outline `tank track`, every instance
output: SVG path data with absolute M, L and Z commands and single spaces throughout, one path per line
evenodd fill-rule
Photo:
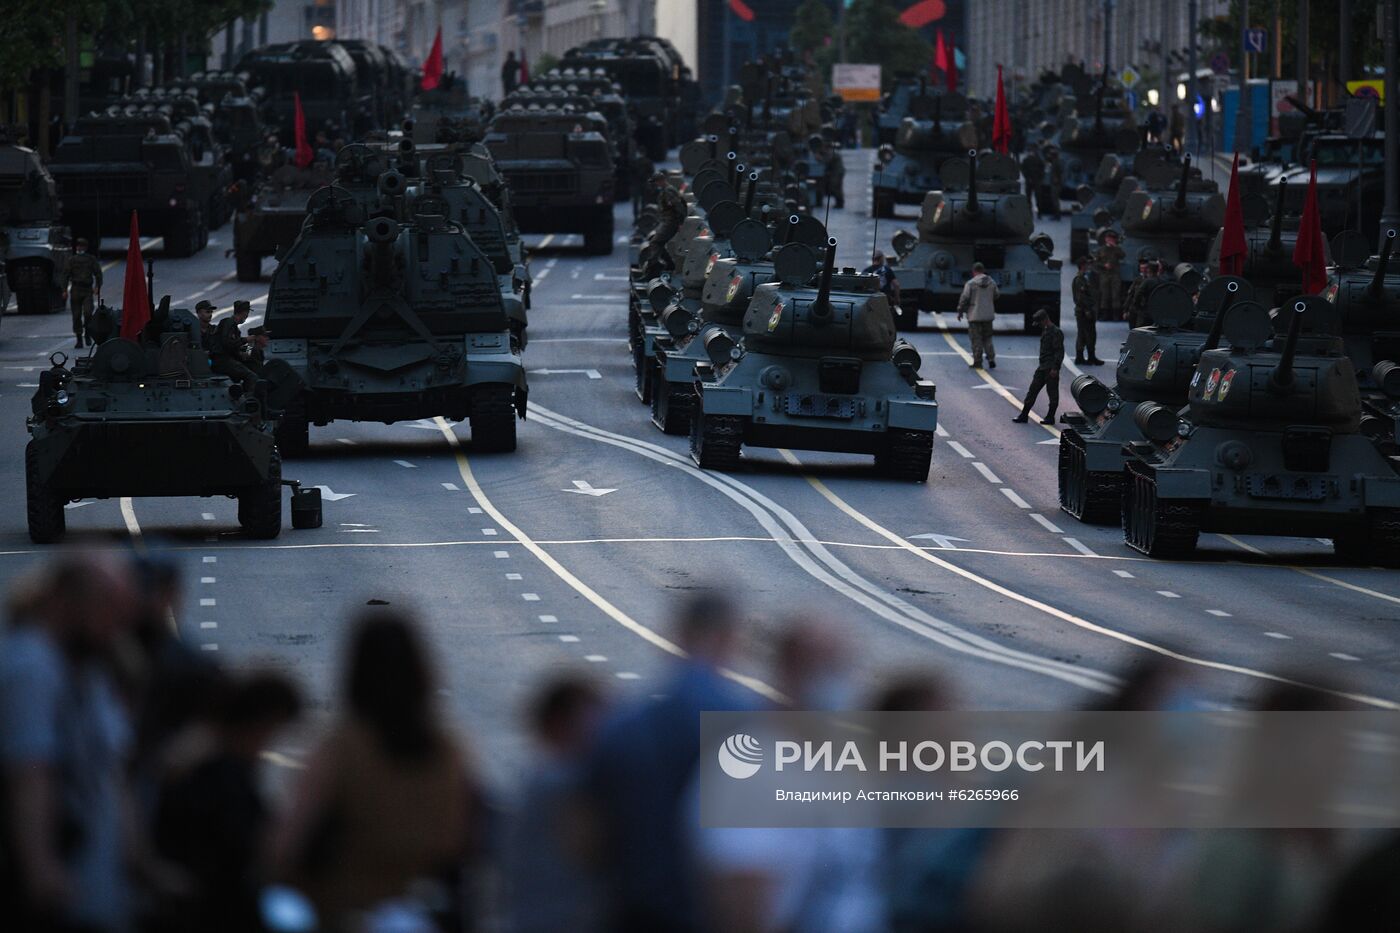
M 505 384 L 483 384 L 473 388 L 469 418 L 473 451 L 490 453 L 511 452 L 517 448 L 516 425 L 516 412 L 514 402 L 515 387 Z
M 891 428 L 886 437 L 886 449 L 876 456 L 877 468 L 892 479 L 925 483 L 930 470 L 934 438 L 933 432 Z
M 278 422 L 275 432 L 275 438 L 279 453 L 285 457 L 305 456 L 309 448 L 309 424 L 307 414 L 307 405 L 305 395 L 299 393 L 288 405 Z
M 1164 502 L 1157 497 L 1155 479 L 1130 463 L 1128 479 L 1124 484 L 1122 503 L 1122 524 L 1125 542 L 1131 548 L 1154 558 L 1177 559 L 1188 557 L 1194 552 L 1199 535 L 1203 503 L 1193 500 Z
M 66 520 L 63 502 L 51 493 L 39 477 L 37 455 L 32 440 L 26 447 L 26 500 L 28 529 L 31 540 L 38 544 L 58 543 L 66 532 Z
M 1111 525 L 1120 521 L 1124 488 L 1122 474 L 1087 470 L 1082 439 L 1073 430 L 1066 430 L 1061 435 L 1059 449 L 1059 500 L 1061 509 L 1086 524 Z
M 731 471 L 738 468 L 742 445 L 744 419 L 737 416 L 707 415 L 698 410 L 691 419 L 691 446 L 692 458 L 701 468 L 722 471 Z
M 693 388 L 687 387 L 678 388 L 669 383 L 660 371 L 653 371 L 651 387 L 651 400 L 652 422 L 667 435 L 686 436 L 691 433 L 691 421 L 697 399 Z

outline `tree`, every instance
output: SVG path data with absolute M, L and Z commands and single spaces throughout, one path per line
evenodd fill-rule
M 795 13 L 793 25 L 789 34 L 789 43 L 793 49 L 799 52 L 811 51 L 815 52 L 825 47 L 831 42 L 835 29 L 835 23 L 828 3 L 823 0 L 805 0 Z
M 1338 67 L 1340 50 L 1340 34 L 1336 4 L 1313 1 L 1309 8 L 1310 73 L 1313 80 L 1334 78 Z M 1380 14 L 1381 3 L 1353 3 L 1351 28 L 1353 75 L 1345 76 L 1347 80 L 1360 79 L 1363 66 L 1381 64 L 1383 43 L 1376 41 L 1376 17 Z M 1240 1 L 1231 0 L 1228 13 L 1202 22 L 1200 32 L 1217 50 L 1224 51 L 1237 67 L 1240 51 L 1242 30 Z M 1282 24 L 1282 73 L 1291 79 L 1296 73 L 1297 22 L 1298 12 L 1297 0 L 1278 0 L 1278 15 Z M 1269 28 L 1269 42 L 1274 43 L 1272 10 L 1266 5 L 1261 8 L 1257 0 L 1251 7 L 1251 26 Z M 1260 55 L 1256 75 L 1271 74 L 1273 53 L 1272 47 L 1269 53 Z
M 880 63 L 882 67 L 882 80 L 886 89 L 892 87 L 897 73 L 926 74 L 932 60 L 932 46 L 914 30 L 899 21 L 899 11 L 887 0 L 855 0 L 844 14 L 846 60 L 851 62 Z

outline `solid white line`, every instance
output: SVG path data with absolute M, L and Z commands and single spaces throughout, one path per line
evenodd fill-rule
M 979 461 L 974 461 L 973 466 L 988 482 L 995 484 L 1001 484 L 1002 480 L 989 468 L 983 463 Z
M 1215 609 L 1207 609 L 1206 612 L 1213 616 L 1221 618 L 1227 618 L 1232 617 L 1231 613 L 1223 610 Z
M 1096 557 L 1100 556 L 1077 539 L 1073 537 L 1064 537 L 1062 540 L 1072 548 L 1087 557 Z
M 1062 530 L 1039 513 L 1031 513 L 1030 517 L 1048 531 L 1054 534 L 1063 534 Z
M 142 532 L 134 511 L 134 506 L 130 497 L 121 497 L 119 501 L 120 510 L 130 537 L 140 540 Z
M 1015 505 L 1021 509 L 1030 509 L 1031 505 L 1012 489 L 1008 487 L 1002 487 L 1000 491 Z
M 965 459 L 972 459 L 973 455 L 966 447 L 959 442 L 955 441 L 949 441 L 947 446 Z

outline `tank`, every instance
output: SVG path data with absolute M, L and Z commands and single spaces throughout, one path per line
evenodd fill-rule
M 1091 182 L 1078 188 L 1076 192 L 1079 208 L 1070 215 L 1070 261 L 1075 264 L 1092 253 L 1095 244 L 1105 228 L 1111 227 L 1121 219 L 1127 196 L 1137 185 L 1136 178 L 1128 190 L 1124 192 L 1124 182 L 1132 178 L 1130 161 L 1119 154 L 1111 153 L 1102 157 Z
M 55 150 L 48 167 L 57 185 L 64 223 L 96 247 L 102 236 L 127 236 L 132 210 L 139 214 L 142 236 L 163 236 L 165 257 L 190 257 L 207 246 L 210 218 L 207 213 L 217 176 L 195 157 L 185 136 L 173 125 L 169 116 L 155 109 L 110 107 L 107 112 L 80 117 Z
M 968 159 L 949 159 L 943 166 L 944 190 L 928 192 L 921 207 L 917 238 L 904 232 L 894 236 L 895 270 L 901 292 L 900 326 L 904 329 L 916 329 L 919 312 L 954 311 L 974 263 L 981 261 L 1001 292 L 996 304 L 998 314 L 1020 314 L 1026 331 L 1032 330 L 1031 318 L 1037 309 L 1046 308 L 1057 322 L 1060 314 L 1060 261 L 1051 258 L 1054 243 L 1044 234 L 1034 235 L 1030 200 L 1021 192 L 1018 163 L 1006 155 L 969 153 Z
M 491 121 L 485 142 L 510 191 L 513 215 L 521 231 L 536 233 L 583 233 L 585 251 L 592 255 L 610 255 L 613 249 L 614 162 L 606 134 L 606 123 L 601 115 L 565 110 L 531 110 L 513 108 L 500 111 Z
M 1204 351 L 1192 377 L 1186 407 L 1179 412 L 1155 403 L 1140 404 L 1133 415 L 1146 440 L 1127 444 L 1122 514 L 1125 541 L 1133 548 L 1155 558 L 1189 557 L 1201 532 L 1329 537 L 1342 560 L 1400 567 L 1400 474 L 1361 429 L 1362 408 L 1356 371 L 1345 351 L 1338 308 L 1319 296 L 1297 296 L 1271 314 L 1253 300 L 1232 304 L 1224 314 L 1222 346 Z
M 1220 343 L 1220 310 L 1237 301 L 1252 301 L 1254 293 L 1247 279 L 1223 276 L 1209 283 L 1193 306 L 1192 296 L 1176 283 L 1164 283 L 1151 292 L 1146 308 L 1151 324 L 1130 330 L 1118 358 L 1116 385 L 1110 387 L 1088 373 L 1075 377 L 1070 390 L 1081 411 L 1064 414 L 1059 446 L 1058 478 L 1061 509 L 1089 524 L 1117 524 L 1120 516 L 1125 444 L 1146 439 L 1133 417 L 1139 405 L 1153 403 L 1172 413 L 1186 404 L 1189 385 L 1202 351 Z
M 1138 135 L 1132 115 L 1122 95 L 1106 87 L 1108 79 L 1106 72 L 1089 88 L 1087 75 L 1077 75 L 1075 99 L 1058 123 L 1058 139 L 1064 158 L 1064 183 L 1072 189 L 1089 181 L 1105 155 L 1131 152 L 1138 147 Z M 1068 193 L 1063 191 L 1059 193 L 1063 197 Z
M 1245 237 L 1248 251 L 1241 274 L 1252 282 L 1262 302 L 1276 306 L 1302 290 L 1301 270 L 1293 263 L 1292 257 L 1297 241 L 1296 223 L 1285 226 L 1287 181 L 1274 185 L 1273 204 L 1258 194 L 1242 195 L 1241 205 L 1245 223 Z M 1207 269 L 1218 269 L 1223 228 L 1212 238 Z M 1330 245 L 1324 241 L 1327 266 L 1332 264 Z
M 427 193 L 414 201 L 412 216 L 403 221 L 383 215 L 367 220 L 353 194 L 331 186 L 312 195 L 304 228 L 273 276 L 264 320 L 272 335 L 271 354 L 301 375 L 306 389 L 290 404 L 279 426 L 278 443 L 287 455 L 301 454 L 309 444 L 309 424 L 324 425 L 336 420 L 393 422 L 434 417 L 471 421 L 473 448 L 485 452 L 516 449 L 516 416 L 525 417 L 527 389 L 521 355 L 515 345 L 495 266 L 458 224 L 448 220 L 449 204 Z
M 629 38 L 600 38 L 566 51 L 560 63 L 561 69 L 602 70 L 619 85 L 632 111 L 636 143 L 654 163 L 664 161 L 669 149 L 694 135 L 696 117 L 702 109 L 699 86 L 677 49 L 666 39 L 654 36 L 636 36 Z
M 1337 235 L 1331 250 L 1337 262 L 1334 279 L 1323 294 L 1338 309 L 1348 355 L 1356 366 L 1364 411 L 1362 431 L 1372 438 L 1388 456 L 1400 455 L 1397 440 L 1400 434 L 1400 340 L 1400 256 L 1394 256 L 1397 238 L 1395 229 L 1389 229 L 1382 238 L 1380 254 L 1370 257 L 1365 235 L 1354 231 Z
M 1119 268 L 1123 282 L 1132 282 L 1141 262 L 1159 261 L 1167 278 L 1179 278 L 1189 268 L 1198 277 L 1207 271 L 1210 244 L 1224 222 L 1225 199 L 1215 182 L 1202 178 L 1187 154 L 1178 166 L 1162 163 L 1154 165 L 1142 175 L 1142 187 L 1128 196 L 1122 218 L 1124 236 L 1121 245 L 1127 257 Z
M 297 388 L 294 374 L 271 363 L 251 393 L 241 383 L 211 372 L 208 351 L 199 345 L 200 329 L 196 317 L 186 309 L 168 309 L 168 296 L 154 315 L 164 326 L 147 328 L 140 342 L 107 336 L 87 356 L 71 360 L 55 352 L 32 400 L 25 454 L 28 529 L 35 543 L 55 543 L 65 535 L 65 503 L 83 498 L 217 496 L 237 497 L 239 524 L 248 537 L 263 539 L 277 538 L 282 526 L 283 478 L 274 434 L 275 420 L 284 401 Z M 311 526 L 319 525 L 319 490 L 298 491 L 294 507 L 309 499 L 314 507 Z M 117 332 L 116 311 L 103 307 L 97 313 L 109 335 Z
M 873 454 L 878 471 L 892 478 L 920 482 L 927 480 L 937 419 L 936 386 L 919 376 L 920 356 L 909 343 L 896 339 L 893 315 L 875 277 L 834 270 L 835 240 L 830 240 L 819 276 L 817 253 L 803 243 L 787 243 L 774 255 L 775 281 L 757 286 L 746 310 L 739 344 L 717 329 L 704 340 L 707 360 L 696 367 L 696 401 L 691 423 L 691 456 L 702 468 L 728 471 L 738 467 L 743 445 Z
M 243 76 L 230 71 L 210 71 L 196 73 L 172 85 L 196 96 L 203 107 L 209 114 L 215 136 L 229 151 L 229 163 L 236 181 L 249 181 L 256 178 L 258 171 L 257 148 L 266 139 L 268 130 L 262 119 L 263 93 L 259 90 L 249 89 Z
M 9 290 L 14 294 L 20 314 L 55 313 L 63 309 L 63 278 L 71 248 L 69 229 L 59 224 L 59 207 L 55 183 L 35 151 L 0 138 L 0 261 Z M 8 303 L 7 299 L 0 303 L 1 313 Z
M 927 193 L 943 187 L 939 173 L 943 162 L 966 153 L 966 147 L 961 144 L 959 132 L 967 118 L 967 102 L 961 95 L 954 93 L 931 94 L 926 91 L 908 98 L 907 105 L 908 113 L 899 124 L 892 143 L 880 146 L 872 175 L 872 217 L 893 217 L 895 204 L 921 204 Z

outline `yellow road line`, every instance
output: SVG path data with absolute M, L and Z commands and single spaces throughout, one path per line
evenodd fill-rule
M 1021 410 L 1024 400 L 1017 397 L 986 370 L 986 368 L 973 370 L 1018 412 Z M 942 312 L 933 312 L 936 326 L 948 344 L 966 363 L 971 364 L 973 358 L 952 336 Z M 1062 431 L 1052 425 L 1039 425 L 1048 431 L 1052 436 L 1059 437 Z M 1037 424 L 1038 419 L 1030 419 Z
M 127 530 L 132 540 L 134 548 L 139 552 L 144 553 L 146 549 L 141 528 L 134 511 L 133 500 L 129 497 L 121 497 L 119 501 L 121 513 Z
M 1295 565 L 1284 565 L 1286 569 L 1314 579 L 1376 599 L 1400 605 L 1400 597 L 1398 597 L 1332 577 L 1307 568 Z M 1247 543 L 1232 535 L 1220 534 L 1221 538 L 1247 552 L 1262 556 L 1268 556 L 1268 552 Z
M 489 500 L 476 478 L 458 438 L 444 418 L 438 417 L 435 421 L 453 451 L 460 475 L 468 490 L 485 512 L 502 528 L 560 579 L 618 624 L 660 649 L 678 657 L 687 656 L 682 648 L 658 633 L 633 619 L 574 575 L 513 523 Z M 729 670 L 722 670 L 723 675 L 775 703 L 786 702 L 783 694 L 761 680 Z
M 1243 666 L 1201 658 L 1181 653 L 1138 637 L 1103 626 L 1008 588 L 989 579 L 909 544 L 905 540 L 850 505 L 816 477 L 804 474 L 804 478 L 821 495 L 842 512 L 865 527 L 922 559 L 1002 596 L 1074 626 L 1187 664 L 1274 682 L 1313 689 L 1375 707 L 1400 710 L 1400 703 L 1367 695 L 1327 689 Z M 800 462 L 789 450 L 783 449 L 781 455 L 795 465 L 801 466 Z

